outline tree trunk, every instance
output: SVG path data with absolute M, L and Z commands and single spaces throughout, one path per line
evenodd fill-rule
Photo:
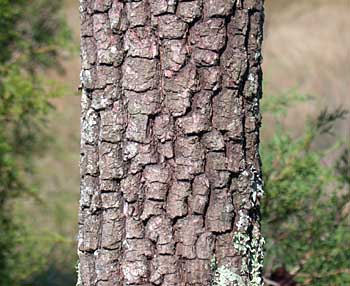
M 259 101 L 261 94 L 261 52 L 263 17 L 263 0 L 133 0 L 80 0 L 81 4 L 82 111 L 81 120 L 81 188 L 79 231 L 79 284 L 84 286 L 149 285 L 187 285 L 192 286 L 215 285 L 262 285 L 263 239 L 260 234 L 259 201 L 262 194 L 261 168 L 258 151 L 260 118 Z

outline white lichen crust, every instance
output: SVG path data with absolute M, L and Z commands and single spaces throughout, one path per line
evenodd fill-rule
M 231 285 L 240 286 L 246 286 L 241 276 L 231 269 L 225 266 L 220 266 L 216 271 L 214 275 L 214 280 L 212 284 L 214 286 L 227 286 Z
M 250 200 L 246 203 L 246 207 L 250 208 L 250 212 L 255 212 L 256 220 L 252 222 L 250 217 L 241 216 L 242 219 L 239 220 L 236 226 L 238 231 L 234 234 L 233 241 L 233 247 L 238 253 L 244 257 L 241 269 L 241 275 L 249 278 L 245 285 L 254 286 L 260 286 L 264 284 L 262 276 L 264 252 L 264 247 L 265 241 L 261 234 L 259 220 L 260 216 L 259 209 L 259 202 L 263 195 L 263 182 L 259 173 L 252 167 L 250 174 L 250 183 L 251 193 Z

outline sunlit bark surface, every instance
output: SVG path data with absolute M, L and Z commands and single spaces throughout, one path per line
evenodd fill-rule
M 83 286 L 154 285 L 172 286 L 179 285 L 199 286 L 208 285 L 262 285 L 261 270 L 263 240 L 260 235 L 259 200 L 262 194 L 261 170 L 258 151 L 260 118 L 259 101 L 261 94 L 261 52 L 263 17 L 263 0 L 196 0 L 192 1 L 158 0 L 123 1 L 119 0 L 81 0 L 81 70 L 82 95 L 81 136 L 81 190 L 78 252 L 80 261 L 78 283 Z

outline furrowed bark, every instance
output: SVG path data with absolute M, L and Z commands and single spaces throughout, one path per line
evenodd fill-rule
M 84 286 L 153 285 L 173 286 L 178 285 L 262 285 L 263 238 L 260 233 L 259 201 L 262 194 L 261 168 L 258 150 L 260 118 L 259 102 L 262 92 L 261 52 L 263 17 L 263 0 L 196 0 L 192 1 L 162 0 L 80 0 L 81 24 L 82 95 L 81 106 L 81 196 L 79 218 L 79 284 Z

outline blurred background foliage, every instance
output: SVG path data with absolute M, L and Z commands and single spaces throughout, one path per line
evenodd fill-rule
M 337 286 L 350 285 L 350 193 L 350 166 L 349 117 L 345 109 L 350 108 L 349 91 L 350 55 L 346 47 L 350 47 L 350 34 L 346 32 L 350 24 L 348 0 L 266 0 L 266 18 L 264 52 L 265 92 L 262 103 L 263 121 L 261 150 L 265 181 L 265 196 L 262 210 L 264 231 L 266 239 L 266 264 L 265 269 L 266 285 L 333 285 Z M 75 284 L 76 247 L 75 243 L 79 192 L 79 97 L 75 94 L 79 83 L 79 57 L 76 51 L 79 45 L 79 25 L 78 0 L 0 0 L 0 253 L 0 286 L 63 286 Z M 307 94 L 315 94 L 314 99 Z
M 291 105 L 308 98 L 292 91 L 274 96 L 268 96 L 262 102 L 262 112 L 274 116 L 274 134 L 270 139 L 262 142 L 261 147 L 265 186 L 265 196 L 262 203 L 262 227 L 266 240 L 265 273 L 268 278 L 266 285 L 270 280 L 286 286 L 291 285 L 350 285 L 350 183 L 350 141 L 335 137 L 334 128 L 336 121 L 347 120 L 347 110 L 338 108 L 330 112 L 326 109 L 322 110 L 316 118 L 309 118 L 306 122 L 300 136 L 292 136 L 290 131 L 281 123 L 281 117 L 286 115 Z M 316 142 L 328 136 L 333 137 L 332 143 L 325 148 L 318 148 Z M 331 156 L 332 160 L 326 162 Z
M 20 206 L 15 208 L 18 199 L 33 200 L 36 204 L 45 205 L 37 185 L 31 179 L 35 170 L 34 165 L 35 160 L 43 153 L 50 142 L 52 135 L 47 127 L 48 114 L 53 110 L 53 105 L 50 100 L 62 94 L 63 88 L 45 76 L 44 72 L 48 69 L 62 70 L 59 58 L 62 50 L 68 50 L 72 48 L 71 34 L 60 10 L 63 2 L 59 0 L 50 1 L 38 0 L 0 0 L 0 160 L 0 285 L 25 285 L 33 276 L 47 269 L 50 253 L 54 243 L 67 239 L 55 231 L 44 231 L 29 224 L 22 217 L 31 216 L 31 213 L 25 213 Z

